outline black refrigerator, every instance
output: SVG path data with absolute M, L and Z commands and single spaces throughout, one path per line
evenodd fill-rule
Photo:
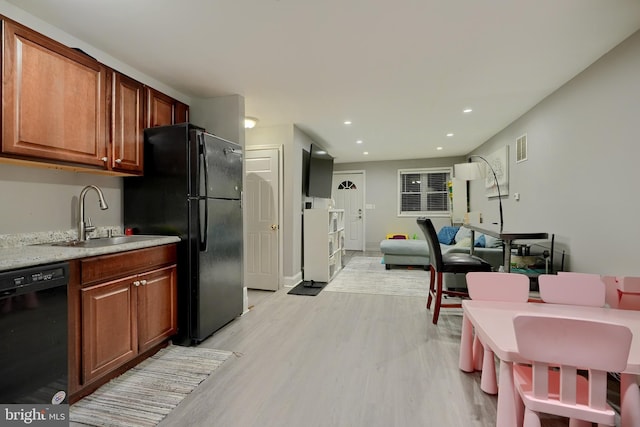
M 208 133 L 202 129 L 188 123 L 144 129 L 144 177 L 125 177 L 123 192 L 124 225 L 138 234 L 175 235 L 181 238 L 178 248 L 178 335 L 175 342 L 185 345 L 197 344 L 242 313 L 243 307 L 243 257 L 242 180 L 243 175 L 241 146 Z

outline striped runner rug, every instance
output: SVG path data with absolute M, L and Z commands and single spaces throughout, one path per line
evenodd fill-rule
M 196 347 L 185 347 L 172 345 L 162 350 L 98 389 L 92 394 L 70 406 L 70 425 L 82 425 L 108 427 L 154 427 L 190 393 L 230 356 L 232 352 Z

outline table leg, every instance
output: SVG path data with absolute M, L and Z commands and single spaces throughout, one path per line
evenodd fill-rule
M 621 376 L 621 427 L 636 427 L 640 426 L 640 389 L 636 381 L 636 376 L 632 374 L 628 374 L 622 373 Z
M 522 410 L 519 406 L 513 379 L 513 363 L 501 360 L 500 365 L 499 380 L 496 427 L 521 427 L 523 419 L 522 414 Z
M 503 261 L 504 265 L 503 266 L 504 272 L 510 272 L 511 265 L 510 261 L 511 257 L 511 241 L 509 240 L 504 240 L 504 248 Z
M 473 230 L 471 230 L 471 237 L 470 235 L 471 240 L 470 251 L 470 255 L 474 255 L 474 253 L 475 231 Z
M 468 320 L 463 312 L 461 335 L 460 351 L 459 358 L 459 368 L 465 372 L 474 372 L 473 355 L 473 328 L 472 323 Z

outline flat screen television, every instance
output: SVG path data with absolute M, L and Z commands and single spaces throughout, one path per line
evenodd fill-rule
M 331 198 L 332 192 L 333 166 L 334 161 L 333 157 L 328 154 L 326 150 L 315 144 L 311 144 L 310 153 L 307 171 L 307 190 L 306 194 L 308 197 Z

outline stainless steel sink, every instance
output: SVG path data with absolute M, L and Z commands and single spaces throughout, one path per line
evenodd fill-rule
M 92 248 L 110 246 L 151 240 L 160 238 L 159 236 L 137 235 L 133 235 L 131 236 L 122 236 L 98 238 L 82 241 L 75 240 L 71 241 L 57 242 L 47 243 L 44 245 L 55 246 L 86 248 Z

